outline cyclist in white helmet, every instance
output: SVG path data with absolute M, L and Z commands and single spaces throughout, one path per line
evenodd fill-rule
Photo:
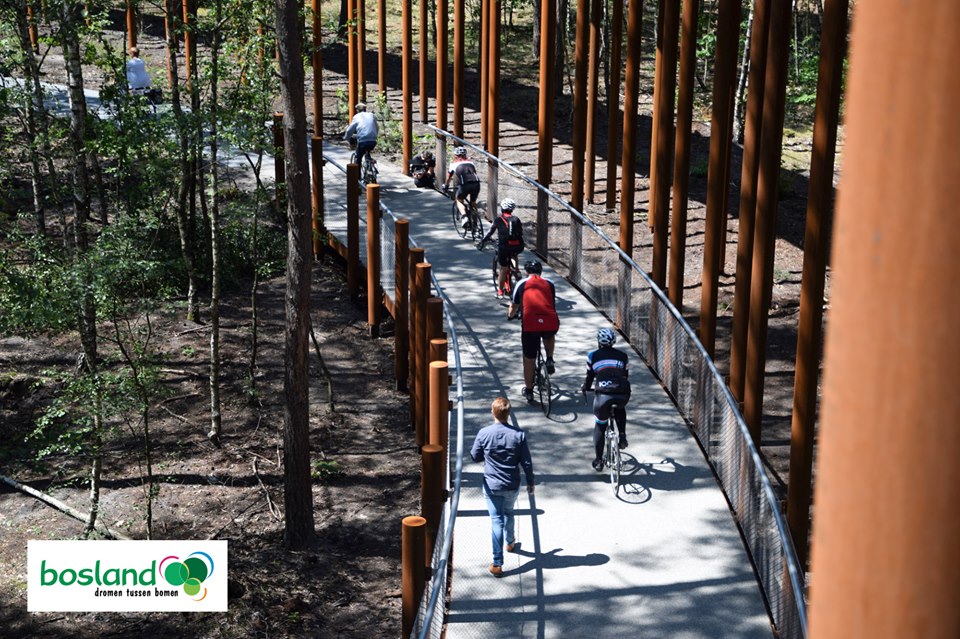
M 500 204 L 501 214 L 496 218 L 486 234 L 479 243 L 478 247 L 481 251 L 485 243 L 490 240 L 496 231 L 498 245 L 497 260 L 500 267 L 498 283 L 497 298 L 501 299 L 506 295 L 512 295 L 508 285 L 511 259 L 517 259 L 525 247 L 522 222 L 514 213 L 517 204 L 511 198 L 505 198 Z
M 454 159 L 449 169 L 443 188 L 446 193 L 452 180 L 456 179 L 456 188 L 454 195 L 462 217 L 466 224 L 470 218 L 466 215 L 465 198 L 470 197 L 471 206 L 475 207 L 480 190 L 480 180 L 473 162 L 468 159 L 466 147 L 459 146 L 454 149 Z
M 613 347 L 617 336 L 611 328 L 600 328 L 597 333 L 598 348 L 588 353 L 586 379 L 581 389 L 584 393 L 596 381 L 594 404 L 595 426 L 593 436 L 596 456 L 591 466 L 599 473 L 603 468 L 604 434 L 612 411 L 619 433 L 619 448 L 623 449 L 627 447 L 625 406 L 630 398 L 631 390 L 628 374 L 628 355 L 623 351 Z

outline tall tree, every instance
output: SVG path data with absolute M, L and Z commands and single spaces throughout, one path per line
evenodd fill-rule
M 314 524 L 309 441 L 309 390 L 308 367 L 309 306 L 312 259 L 312 213 L 306 143 L 305 78 L 302 53 L 303 27 L 299 0 L 276 0 L 279 67 L 284 134 L 284 157 L 287 187 L 288 248 L 286 283 L 284 456 L 285 506 L 285 542 L 290 549 L 305 548 L 314 538 Z

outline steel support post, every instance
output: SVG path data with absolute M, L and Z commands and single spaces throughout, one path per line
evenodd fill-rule
M 347 30 L 347 82 L 348 86 L 347 90 L 348 100 L 348 117 L 352 119 L 356 112 L 355 105 L 359 100 L 357 75 L 358 71 L 357 50 L 357 2 L 360 0 L 347 0 L 347 6 L 348 15 Z
M 357 63 L 358 96 L 359 101 L 367 102 L 367 89 L 366 84 L 367 80 L 366 65 L 366 0 L 354 0 L 357 4 L 357 37 L 356 41 L 357 49 L 356 57 Z
M 323 133 L 323 65 L 322 42 L 321 9 L 321 0 L 311 0 L 312 24 L 312 56 L 313 78 L 313 103 L 314 135 L 322 141 Z
M 760 149 L 753 261 L 750 298 L 750 318 L 747 339 L 744 397 L 744 418 L 756 445 L 760 444 L 768 320 L 772 289 L 778 192 L 790 34 L 791 4 L 783 0 L 773 1 L 771 7 L 764 103 L 761 134 L 762 145 Z
M 426 577 L 425 532 L 427 521 L 421 516 L 409 516 L 402 519 L 402 534 L 401 538 L 402 558 L 401 592 L 402 596 L 402 637 L 408 637 L 413 629 L 419 607 L 420 600 L 424 592 Z
M 800 564 L 806 567 L 810 511 L 813 452 L 817 411 L 817 388 L 822 340 L 823 299 L 830 223 L 833 206 L 833 179 L 847 31 L 848 0 L 825 0 L 822 26 L 813 142 L 803 255 L 803 264 L 792 419 L 787 510 L 788 521 Z
M 382 297 L 380 254 L 381 221 L 379 184 L 369 184 L 366 186 L 367 220 L 366 232 L 367 236 L 367 314 L 370 337 L 378 337 L 381 317 Z
M 666 287 L 668 231 L 671 179 L 673 171 L 674 128 L 674 99 L 676 91 L 677 48 L 680 17 L 680 0 L 662 0 L 662 27 L 660 45 L 661 66 L 658 82 L 660 86 L 658 117 L 654 125 L 656 129 L 656 144 L 651 153 L 656 156 L 656 173 L 651 175 L 652 192 L 651 197 L 654 237 L 652 275 L 654 282 L 662 289 Z M 734 46 L 734 59 L 736 56 L 736 46 Z
M 588 0 L 577 0 L 577 10 L 575 41 L 574 88 L 572 146 L 571 175 L 571 206 L 578 211 L 583 211 L 584 179 L 584 160 L 586 137 L 587 99 L 587 73 L 589 49 L 589 7 Z M 573 233 L 574 225 L 571 219 L 571 233 Z
M 619 127 L 620 113 L 620 103 L 619 99 L 621 83 L 622 47 L 622 41 L 623 3 L 615 0 L 612 3 L 612 14 L 610 30 L 609 92 L 607 98 L 608 121 L 607 126 L 608 154 L 607 160 L 605 205 L 608 210 L 614 209 L 616 205 L 617 181 L 617 168 L 619 161 L 620 147 L 618 143 L 620 139 Z
M 634 217 L 634 201 L 636 185 L 637 127 L 637 112 L 639 96 L 639 67 L 641 54 L 642 18 L 642 0 L 633 0 L 628 7 L 627 30 L 627 60 L 625 69 L 623 143 L 621 166 L 620 239 L 620 248 L 630 257 L 633 253 Z
M 453 79 L 453 118 L 454 122 L 453 133 L 458 137 L 463 138 L 464 98 L 465 51 L 465 0 L 454 0 L 454 56 Z
M 420 120 L 423 124 L 428 122 L 428 112 L 429 100 L 427 88 L 427 73 L 429 57 L 428 32 L 428 13 L 427 8 L 430 0 L 419 0 L 419 50 L 418 54 L 419 68 L 419 104 Z
M 724 154 L 728 147 L 725 141 L 731 137 L 730 124 L 731 93 L 735 90 L 735 79 L 739 36 L 740 0 L 720 0 L 717 30 L 717 50 L 716 55 L 708 175 L 700 321 L 700 339 L 711 358 L 715 351 L 719 275 L 718 270 L 718 256 L 724 239 L 720 236 L 727 189 L 725 184 L 726 168 L 730 156 Z
M 650 197 L 652 195 L 655 181 L 654 177 L 657 173 L 656 167 L 658 159 L 656 154 L 660 107 L 661 102 L 660 94 L 662 67 L 662 46 L 663 32 L 664 0 L 657 0 L 655 43 L 653 99 L 651 125 L 651 136 L 649 166 L 649 173 Z M 652 233 L 654 226 L 654 210 L 652 197 L 648 198 L 648 210 L 647 221 L 648 227 Z
M 137 46 L 138 40 L 138 35 L 137 12 L 135 4 L 136 0 L 126 0 L 126 18 L 127 38 L 128 48 Z
M 590 203 L 594 202 L 596 163 L 596 137 L 600 60 L 599 51 L 602 35 L 603 0 L 591 0 L 589 27 L 589 39 L 587 105 L 585 151 L 585 200 Z
M 447 126 L 448 90 L 447 86 L 448 62 L 448 31 L 449 27 L 448 10 L 448 0 L 436 0 L 436 24 L 437 40 L 436 63 L 436 115 L 437 129 L 446 130 Z
M 39 44 L 38 29 L 32 5 L 32 2 L 28 1 L 26 5 L 28 28 L 28 33 L 32 50 L 35 54 L 39 54 Z
M 416 279 L 417 265 L 423 263 L 425 259 L 425 253 L 424 248 L 409 248 L 409 267 L 408 271 L 409 285 L 408 319 L 409 319 L 408 338 L 409 363 L 408 370 L 408 383 L 410 394 L 410 405 L 411 425 L 416 429 L 416 386 L 417 378 L 416 371 L 417 335 L 416 328 L 419 309 L 417 304 L 418 294 L 417 287 L 419 283 Z
M 444 465 L 445 457 L 444 451 L 440 445 L 428 444 L 421 449 L 421 515 L 427 521 L 424 530 L 424 561 L 425 575 L 429 575 L 431 559 L 433 556 L 435 543 L 440 524 L 443 502 Z M 431 395 L 431 407 L 435 401 Z
M 402 146 L 403 161 L 401 168 L 404 174 L 409 174 L 409 167 L 412 156 L 412 57 L 412 11 L 411 0 L 401 0 L 402 6 L 401 16 L 402 46 Z
M 429 430 L 429 443 L 440 446 L 445 452 L 448 440 L 448 412 L 449 400 L 448 393 L 449 377 L 448 362 L 444 361 L 431 361 L 429 375 L 430 401 Z M 431 340 L 431 346 L 435 340 Z
M 184 50 L 184 63 L 186 86 L 190 90 L 193 72 L 193 64 L 196 50 L 193 31 L 194 27 L 193 21 L 194 5 L 195 0 L 183 0 L 182 5 L 183 18 Z
M 410 254 L 409 243 L 409 221 L 405 219 L 398 219 L 395 225 L 395 280 L 396 284 L 395 295 L 395 314 L 394 359 L 395 374 L 398 390 L 406 390 L 409 371 L 409 303 L 408 299 L 409 287 Z
M 415 340 L 414 357 L 415 365 L 411 370 L 416 379 L 415 395 L 416 417 L 416 443 L 419 448 L 426 442 L 426 428 L 427 366 L 426 357 L 428 350 L 426 335 L 427 317 L 427 303 L 431 286 L 431 264 L 424 262 L 417 265 L 414 272 L 416 299 L 411 303 L 417 306 L 414 329 L 416 334 Z
M 489 21 L 488 26 L 488 63 L 487 67 L 488 73 L 487 86 L 488 92 L 486 110 L 487 116 L 486 139 L 486 149 L 492 156 L 499 156 L 499 123 L 500 57 L 500 28 L 501 4 L 500 0 L 488 0 Z M 492 202 L 497 202 L 496 190 L 494 189 Z
M 553 158 L 553 128 L 555 97 L 554 75 L 556 24 L 556 0 L 541 0 L 540 31 L 541 36 L 540 45 L 538 123 L 538 182 L 549 189 L 552 180 Z M 538 254 L 545 257 L 548 255 L 549 201 L 546 195 L 538 190 L 538 202 L 535 246 Z
M 487 143 L 487 111 L 489 68 L 489 53 L 488 49 L 489 43 L 489 13 L 491 0 L 480 0 L 480 58 L 479 62 L 480 70 L 480 132 L 481 146 L 486 149 Z
M 347 225 L 347 281 L 348 289 L 351 299 L 356 300 L 359 296 L 360 279 L 359 240 L 359 191 L 360 165 L 350 162 L 347 166 L 346 179 Z
M 729 381 L 731 392 L 739 402 L 743 403 L 746 348 L 750 301 L 750 287 L 753 252 L 754 224 L 756 213 L 756 190 L 763 109 L 763 100 L 767 58 L 767 35 L 769 28 L 769 10 L 770 0 L 756 0 L 751 38 L 750 62 L 744 132 L 738 223 L 738 235 L 732 327 L 731 334 Z
M 312 207 L 313 219 L 312 223 L 313 237 L 313 250 L 315 259 L 319 259 L 323 253 L 322 240 L 325 233 L 323 182 L 322 138 L 314 134 L 311 138 L 311 167 Z
M 960 481 L 960 408 L 955 377 L 960 356 L 960 333 L 957 329 L 960 233 L 955 210 L 960 191 L 960 134 L 950 115 L 960 110 L 959 41 L 951 25 L 960 24 L 960 4 L 955 2 L 875 0 L 856 4 L 845 107 L 844 175 L 838 201 L 831 261 L 831 303 L 824 366 L 823 407 L 818 447 L 810 596 L 810 637 L 844 637 L 954 639 L 960 635 L 960 515 L 957 510 Z
M 699 0 L 683 0 L 682 33 L 680 44 L 679 94 L 677 112 L 673 198 L 671 225 L 670 261 L 668 290 L 671 301 L 677 309 L 683 312 L 684 274 L 690 168 L 691 129 L 692 125 L 693 92 L 696 69 L 696 53 L 699 7 Z
M 386 0 L 378 0 L 378 89 L 380 94 L 386 97 L 387 90 L 387 15 Z

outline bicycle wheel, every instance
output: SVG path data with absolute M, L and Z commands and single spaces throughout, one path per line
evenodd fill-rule
M 378 183 L 378 171 L 376 163 L 368 154 L 365 159 L 367 168 L 366 173 L 366 184 L 374 184 Z
M 537 384 L 541 406 L 545 415 L 549 417 L 551 406 L 551 386 L 549 374 L 547 370 L 546 362 L 541 355 L 538 355 L 537 378 L 538 384 Z
M 497 258 L 497 254 L 498 253 L 494 252 L 492 263 L 492 282 L 495 293 L 499 287 L 499 267 Z
M 452 217 L 454 226 L 456 231 L 461 238 L 466 238 L 467 229 L 463 225 L 463 217 L 457 204 L 456 198 L 454 198 L 452 205 Z
M 621 457 L 615 428 L 608 426 L 606 438 L 609 479 L 615 497 L 618 493 L 620 483 L 621 463 Z
M 484 237 L 484 230 L 482 217 L 474 205 L 471 209 L 472 233 L 472 239 L 476 242 Z

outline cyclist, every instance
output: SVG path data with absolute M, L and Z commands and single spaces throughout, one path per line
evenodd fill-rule
M 158 88 L 153 88 L 149 74 L 146 69 L 145 62 L 139 55 L 139 49 L 135 46 L 131 46 L 128 51 L 131 58 L 125 63 L 125 71 L 127 79 L 128 87 L 131 93 L 144 95 L 152 104 L 159 104 L 162 100 L 162 90 Z
M 522 320 L 521 329 L 524 381 L 523 393 L 526 401 L 533 402 L 534 363 L 542 340 L 546 353 L 547 373 L 552 374 L 556 371 L 553 358 L 556 334 L 559 328 L 559 320 L 555 304 L 556 296 L 554 283 L 542 277 L 542 264 L 538 261 L 532 260 L 525 263 L 524 268 L 528 276 L 519 282 L 513 294 L 512 302 L 508 310 L 508 319 L 513 319 L 520 313 Z
M 511 260 L 516 258 L 525 248 L 523 237 L 523 228 L 521 220 L 513 214 L 516 207 L 514 200 L 507 198 L 500 202 L 501 213 L 494 221 L 486 235 L 480 241 L 478 248 L 482 250 L 486 242 L 490 240 L 496 231 L 498 247 L 497 258 L 500 267 L 497 294 L 497 299 L 502 299 L 505 292 L 509 293 L 509 276 Z
M 475 207 L 480 190 L 480 180 L 477 174 L 475 165 L 467 156 L 466 147 L 461 146 L 454 148 L 454 160 L 449 169 L 443 188 L 445 193 L 455 176 L 457 180 L 457 187 L 454 195 L 463 220 L 464 227 L 470 224 L 470 217 L 466 215 L 466 209 L 465 200 L 469 195 L 471 206 Z
M 628 355 L 623 351 L 613 347 L 616 338 L 614 331 L 608 328 L 600 328 L 597 333 L 598 348 L 588 353 L 586 377 L 581 392 L 588 390 L 596 378 L 596 385 L 593 409 L 595 417 L 595 426 L 593 436 L 596 456 L 591 466 L 599 473 L 603 468 L 603 453 L 605 432 L 612 411 L 619 433 L 618 445 L 621 450 L 627 448 L 625 406 L 630 399 L 631 390 L 628 374 Z
M 344 135 L 343 139 L 352 143 L 352 139 L 356 138 L 356 161 L 358 165 L 363 166 L 364 156 L 369 154 L 375 147 L 377 143 L 379 130 L 375 115 L 368 112 L 365 104 L 361 102 L 355 105 L 355 114 Z

